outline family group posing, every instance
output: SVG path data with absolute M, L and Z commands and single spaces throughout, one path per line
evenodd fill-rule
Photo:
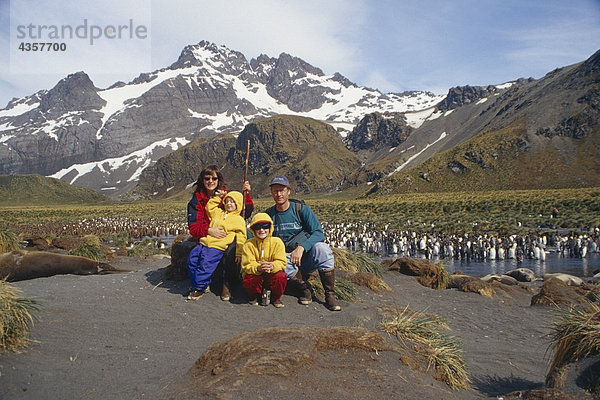
M 325 243 L 323 229 L 314 212 L 300 201 L 289 198 L 291 191 L 290 184 L 286 176 L 275 176 L 270 183 L 270 189 L 275 205 L 253 216 L 247 233 L 245 220 L 252 215 L 254 207 L 250 194 L 250 185 L 247 181 L 243 184 L 242 193 L 235 191 L 228 192 L 222 175 L 217 166 L 208 166 L 202 170 L 195 185 L 196 190 L 188 205 L 188 222 L 190 233 L 198 242 L 190 253 L 187 264 L 191 283 L 191 290 L 187 298 L 196 301 L 207 291 L 219 264 L 223 266 L 223 283 L 221 299 L 227 301 L 231 298 L 230 285 L 235 282 L 241 268 L 242 284 L 248 295 L 250 304 L 257 305 L 264 290 L 270 290 L 270 303 L 279 308 L 284 306 L 280 299 L 288 285 L 299 293 L 299 303 L 306 305 L 312 303 L 312 294 L 306 280 L 313 271 L 317 270 L 325 293 L 325 306 L 333 312 L 342 309 L 335 301 L 334 257 L 330 247 Z

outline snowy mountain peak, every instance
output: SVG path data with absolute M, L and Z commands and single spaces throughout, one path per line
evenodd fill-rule
M 421 92 L 405 94 L 383 94 L 376 90 L 357 86 L 338 73 L 329 75 L 299 58 L 282 52 L 277 59 L 263 54 L 249 62 L 242 53 L 205 41 L 184 48 L 176 62 L 166 68 L 141 74 L 129 83 L 118 82 L 106 89 L 98 89 L 84 72 L 74 73 L 61 80 L 54 88 L 22 99 L 14 99 L 5 110 L 0 110 L 0 174 L 35 173 L 46 175 L 57 174 L 72 183 L 114 195 L 121 193 L 130 187 L 142 168 L 152 165 L 158 158 L 198 137 L 207 137 L 228 133 L 238 134 L 252 120 L 279 114 L 295 114 L 333 123 L 342 136 L 367 114 L 374 112 L 407 112 L 430 108 L 444 97 Z
M 245 72 L 248 68 L 248 62 L 243 54 L 229 49 L 225 46 L 219 46 L 213 43 L 206 41 L 202 41 L 195 45 L 188 45 L 182 51 L 177 61 L 170 66 L 169 69 L 179 69 L 194 66 L 202 67 L 208 66 L 222 72 L 231 73 L 238 73 Z
M 39 107 L 39 112 L 47 112 L 60 113 L 70 111 L 81 111 L 97 109 L 101 108 L 105 102 L 97 93 L 98 90 L 85 72 L 80 71 L 69 75 L 57 83 L 57 85 L 41 97 L 41 101 Z

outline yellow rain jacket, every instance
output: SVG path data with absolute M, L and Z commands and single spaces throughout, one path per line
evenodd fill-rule
M 269 215 L 265 213 L 257 213 L 253 218 L 250 227 L 253 237 L 247 240 L 243 248 L 241 268 L 243 277 L 249 274 L 256 275 L 260 275 L 257 268 L 262 260 L 270 261 L 274 265 L 273 273 L 284 270 L 287 262 L 284 243 L 280 238 L 272 236 L 273 230 L 273 224 Z M 257 237 L 255 232 L 252 227 L 259 222 L 267 222 L 271 223 L 271 227 L 267 236 L 262 240 Z
M 207 202 L 206 209 L 208 215 L 210 219 L 210 227 L 222 227 L 226 233 L 226 238 L 220 239 L 208 235 L 200 239 L 200 243 L 207 247 L 219 249 L 225 251 L 231 242 L 236 241 L 236 256 L 241 256 L 244 244 L 246 241 L 246 226 L 245 221 L 240 214 L 243 201 L 243 196 L 241 192 L 233 191 L 226 194 L 222 201 L 229 197 L 233 199 L 237 207 L 235 211 L 229 213 L 220 208 L 221 198 L 218 196 L 214 196 Z

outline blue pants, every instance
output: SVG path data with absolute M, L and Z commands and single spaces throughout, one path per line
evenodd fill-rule
M 208 287 L 211 281 L 211 277 L 218 265 L 224 253 L 224 251 L 218 249 L 207 247 L 201 244 L 199 244 L 193 248 L 189 255 L 187 263 L 188 270 L 191 281 L 192 289 L 203 291 Z
M 334 268 L 334 257 L 331 249 L 328 244 L 322 242 L 318 242 L 307 252 L 305 252 L 302 258 L 300 267 L 290 262 L 290 257 L 289 253 L 286 253 L 287 263 L 285 270 L 288 279 L 293 277 L 299 270 L 306 275 L 316 269 L 321 270 L 329 270 Z

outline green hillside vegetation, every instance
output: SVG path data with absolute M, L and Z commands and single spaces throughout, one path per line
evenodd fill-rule
M 250 139 L 251 148 L 249 160 L 249 175 L 252 179 L 252 183 L 260 193 L 268 193 L 268 183 L 273 175 L 287 175 L 292 186 L 297 192 L 308 193 L 327 193 L 346 186 L 344 182 L 347 176 L 360 167 L 357 157 L 344 146 L 340 137 L 331 125 L 307 117 L 280 115 L 259 120 L 247 125 L 238 138 L 243 144 Z M 242 167 L 243 153 L 238 145 L 236 152 L 237 158 L 233 164 Z
M 380 194 L 423 192 L 453 192 L 568 188 L 579 187 L 594 187 L 600 185 L 600 166 L 597 156 L 597 149 L 600 144 L 600 135 L 592 135 L 578 139 L 557 137 L 550 139 L 536 135 L 528 135 L 523 117 L 506 128 L 486 131 L 455 147 L 432 157 L 418 166 L 377 181 L 368 194 Z
M 268 195 L 268 183 L 273 175 L 287 175 L 293 187 L 303 193 L 328 193 L 347 186 L 345 179 L 360 167 L 357 157 L 343 145 L 342 140 L 333 127 L 328 124 L 310 118 L 286 115 L 279 115 L 250 122 L 236 138 L 232 135 L 198 139 L 160 159 L 155 165 L 147 168 L 142 173 L 138 184 L 131 197 L 160 199 L 189 197 L 189 185 L 195 182 L 203 167 L 214 164 L 220 167 L 230 190 L 240 190 L 243 178 L 246 154 L 246 144 L 249 139 L 250 144 L 248 177 L 253 187 L 253 193 L 260 195 Z M 184 195 L 178 194 L 184 190 Z
M 89 189 L 74 186 L 64 181 L 39 175 L 0 175 L 0 205 L 16 205 L 20 206 L 39 205 L 78 204 L 95 204 L 109 201 L 107 197 Z

